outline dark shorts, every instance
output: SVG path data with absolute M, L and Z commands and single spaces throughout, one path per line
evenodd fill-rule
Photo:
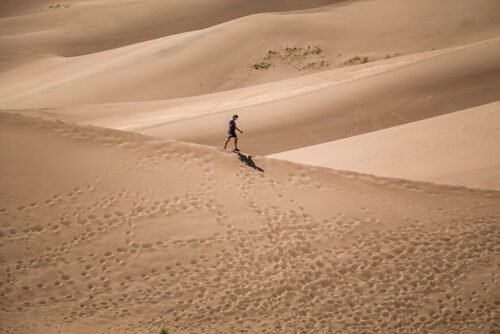
M 231 138 L 233 138 L 231 137 L 237 138 L 237 136 L 235 132 L 228 132 L 228 136 L 226 137 Z

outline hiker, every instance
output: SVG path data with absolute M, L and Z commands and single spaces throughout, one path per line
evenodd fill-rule
M 231 139 L 232 138 L 234 138 L 234 147 L 235 147 L 234 151 L 239 151 L 238 147 L 237 146 L 238 138 L 236 132 L 237 129 L 242 135 L 243 132 L 236 125 L 236 120 L 238 119 L 238 115 L 233 115 L 232 119 L 229 122 L 228 135 L 224 145 L 224 149 L 226 149 L 227 145 Z

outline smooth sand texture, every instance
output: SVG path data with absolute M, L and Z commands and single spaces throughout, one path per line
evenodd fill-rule
M 382 61 L 377 64 L 365 64 L 363 68 L 355 70 L 338 69 L 292 80 L 192 98 L 154 102 L 63 108 L 58 109 L 26 110 L 26 113 L 133 131 L 152 136 L 171 138 L 219 147 L 223 144 L 228 120 L 235 112 L 240 115 L 241 128 L 247 130 L 243 138 L 245 151 L 263 155 L 271 154 L 364 133 L 495 101 L 500 97 L 500 64 L 497 60 L 500 52 L 500 38 L 433 53 L 426 53 Z
M 149 16 L 136 18 L 144 9 L 138 1 L 125 2 L 126 13 L 121 14 L 120 5 L 115 9 L 116 1 L 91 6 L 88 2 L 76 2 L 74 8 L 65 8 L 18 17 L 10 17 L 0 20 L 1 49 L 9 50 L 4 56 L 4 71 L 0 78 L 0 108 L 33 108 L 90 104 L 155 100 L 204 94 L 300 76 L 307 72 L 288 67 L 264 71 L 251 70 L 250 66 L 272 50 L 288 45 L 300 47 L 315 44 L 322 46 L 325 59 L 334 69 L 355 56 L 367 56 L 373 61 L 397 54 L 407 54 L 467 44 L 500 36 L 500 13 L 495 0 L 442 0 L 438 9 L 432 0 L 418 1 L 384 0 L 379 1 L 347 1 L 320 8 L 288 12 L 255 14 L 194 31 L 190 29 L 202 27 L 185 25 L 180 31 L 162 30 L 163 24 L 154 25 Z M 131 17 L 142 24 L 151 23 L 157 40 L 147 34 L 136 38 L 125 31 L 148 31 L 144 26 L 127 22 Z M 70 48 L 73 42 L 80 48 L 97 46 L 103 38 L 111 40 L 98 49 L 66 54 L 58 49 Z M 183 14 L 189 22 L 196 22 L 198 17 L 211 16 L 200 8 L 196 15 Z M 172 22 L 166 14 L 155 19 L 161 22 Z M 24 52 L 29 53 L 28 60 L 17 66 Z M 220 14 L 220 20 L 233 18 L 237 14 L 224 17 Z M 164 5 L 166 13 L 176 14 Z M 94 6 L 108 6 L 105 11 Z M 64 18 L 60 24 L 54 16 Z M 92 21 L 84 20 L 91 14 Z M 269 10 L 279 9 L 272 5 Z M 116 43 L 124 46 L 118 49 Z
M 223 0 L 185 0 L 181 2 L 170 0 L 109 0 L 97 1 L 79 0 L 68 2 L 58 2 L 43 0 L 3 0 L 0 4 L 0 17 L 4 18 L 0 25 L 2 31 L 7 35 L 23 33 L 15 40 L 28 43 L 35 47 L 35 52 L 42 50 L 64 56 L 77 56 L 106 50 L 174 34 L 201 29 L 245 16 L 265 12 L 278 12 L 319 7 L 338 2 L 338 0 L 278 0 L 271 2 L 264 0 L 245 0 L 236 2 Z
M 0 155 L 9 158 L 0 165 L 2 197 L 1 214 L 0 316 L 2 333 L 153 333 L 166 326 L 173 333 L 207 332 L 212 333 L 259 332 L 263 333 L 312 332 L 316 333 L 415 332 L 498 331 L 498 289 L 500 193 L 382 178 L 301 165 L 258 157 L 244 164 L 234 154 L 192 144 L 158 140 L 112 130 L 66 124 L 2 113 L 0 117 Z M 265 172 L 251 168 L 251 161 Z
M 480 44 L 466 47 L 452 53 L 432 58 L 407 66 L 355 80 L 349 80 L 324 89 L 258 105 L 230 110 L 224 113 L 213 113 L 209 115 L 147 127 L 137 131 L 144 134 L 178 139 L 216 146 L 220 145 L 218 134 L 223 131 L 230 116 L 234 113 L 241 115 L 242 128 L 249 130 L 244 137 L 246 151 L 258 154 L 269 154 L 343 138 L 467 108 L 480 104 L 496 101 L 500 96 L 500 63 L 497 59 L 500 52 L 500 39 L 494 39 Z
M 462 185 L 491 189 L 500 189 L 500 155 L 498 151 L 500 144 L 500 101 L 490 104 L 394 127 L 361 135 L 276 154 L 269 157 L 318 166 L 349 170 L 383 176 Z

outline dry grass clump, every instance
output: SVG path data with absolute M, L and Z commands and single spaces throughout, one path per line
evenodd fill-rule
M 273 67 L 280 65 L 289 67 L 293 67 L 298 70 L 317 69 L 328 66 L 330 65 L 324 60 L 323 51 L 321 47 L 317 45 L 309 45 L 306 47 L 288 46 L 278 48 L 277 50 L 268 50 L 267 54 L 261 59 L 250 65 L 251 69 L 258 70 L 267 70 Z
M 368 62 L 369 62 L 369 58 L 366 56 L 363 57 L 357 56 L 354 57 L 344 62 L 344 65 L 350 65 L 348 66 L 355 65 L 364 64 Z
M 58 4 L 54 4 L 47 6 L 49 7 L 43 8 L 42 7 L 41 11 L 53 10 L 62 9 L 66 9 L 71 7 L 72 5 L 68 3 L 56 3 Z
M 252 68 L 256 70 L 264 69 L 269 69 L 272 65 L 272 63 L 265 61 L 260 61 L 262 62 L 258 62 L 251 65 Z

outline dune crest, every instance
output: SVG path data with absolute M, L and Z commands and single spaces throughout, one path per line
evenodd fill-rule
M 355 171 L 383 176 L 451 184 L 500 190 L 500 156 L 494 153 L 500 145 L 500 102 L 495 102 L 490 104 L 369 133 L 272 155 L 269 157 L 318 166 Z
M 166 326 L 172 333 L 258 331 L 264 333 L 300 331 L 357 333 L 364 330 L 379 332 L 479 330 L 495 331 L 498 294 L 498 227 L 500 193 L 382 178 L 301 165 L 253 156 L 254 163 L 266 172 L 260 172 L 240 162 L 234 154 L 192 144 L 159 140 L 130 133 L 0 113 L 0 154 L 10 158 L 1 164 L 0 251 L 0 322 L 5 333 L 154 332 Z

